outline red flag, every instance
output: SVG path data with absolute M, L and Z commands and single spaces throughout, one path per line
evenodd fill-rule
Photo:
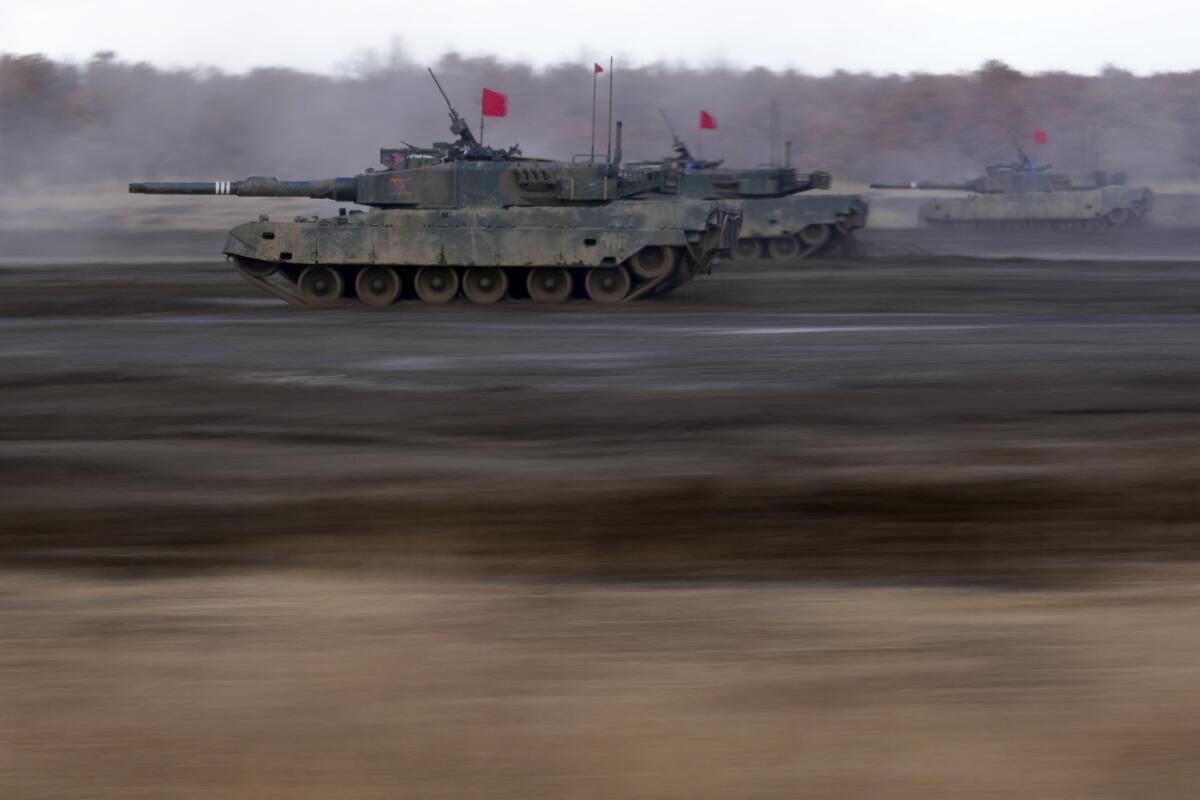
M 699 125 L 700 129 L 717 129 L 718 127 L 715 117 L 708 112 L 701 110 L 699 116 Z
M 594 74 L 599 74 L 604 72 L 604 70 L 599 63 L 594 63 Z
M 507 95 L 499 92 L 484 88 L 482 96 L 482 116 L 507 117 Z
M 1048 144 L 1048 134 L 1043 130 L 1034 130 L 1034 142 L 1037 144 Z

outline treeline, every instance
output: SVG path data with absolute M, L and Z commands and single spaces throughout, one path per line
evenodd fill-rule
M 992 60 L 974 72 L 950 75 L 885 75 L 838 73 L 824 77 L 764 70 L 690 69 L 659 66 L 615 70 L 616 117 L 625 121 L 625 158 L 654 158 L 670 152 L 670 138 L 658 111 L 662 108 L 696 151 L 698 111 L 703 108 L 717 117 L 719 130 L 704 132 L 703 153 L 741 166 L 765 163 L 782 157 L 784 140 L 793 142 L 793 160 L 803 167 L 828 169 L 841 179 L 956 178 L 972 174 L 984 163 L 1012 159 L 1015 136 L 1037 160 L 1070 169 L 1103 167 L 1128 171 L 1137 180 L 1194 179 L 1200 172 L 1200 72 L 1136 76 L 1113 67 L 1094 77 L 1053 72 L 1028 76 Z M 101 179 L 237 178 L 252 174 L 306 177 L 352 174 L 372 164 L 378 147 L 448 139 L 446 108 L 424 69 L 400 54 L 363 60 L 344 75 L 330 77 L 270 67 L 235 76 L 215 70 L 166 70 L 101 53 L 85 64 L 60 63 L 38 55 L 0 55 L 0 177 L 7 181 L 88 182 Z M 526 153 L 566 159 L 589 151 L 592 114 L 592 64 L 572 64 L 543 69 L 451 54 L 434 66 L 459 111 L 478 127 L 479 92 L 485 86 L 509 94 L 509 117 L 487 120 L 485 141 L 501 146 L 520 141 Z M 596 142 L 602 154 L 606 143 L 607 70 L 601 77 Z M 1049 144 L 1032 145 L 1033 129 L 1048 131 Z

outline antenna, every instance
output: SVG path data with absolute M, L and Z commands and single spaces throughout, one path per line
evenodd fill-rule
M 776 144 L 779 126 L 779 114 L 777 102 L 771 98 L 770 105 L 769 127 L 770 149 L 769 165 L 773 167 L 776 165 Z
M 608 82 L 609 91 L 608 114 L 608 133 L 606 149 L 606 159 L 610 165 L 612 161 L 613 116 L 613 87 L 615 76 L 613 69 L 613 59 L 610 55 L 609 79 Z
M 674 129 L 665 111 L 662 108 L 658 109 L 659 113 L 667 127 L 668 131 L 671 135 L 674 140 L 678 138 Z

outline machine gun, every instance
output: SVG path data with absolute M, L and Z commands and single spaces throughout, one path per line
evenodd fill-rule
M 987 174 L 992 175 L 1018 173 L 1033 173 L 1049 171 L 1051 165 L 1037 165 L 1030 159 L 1021 146 L 1015 136 L 1011 136 L 1019 160 L 1013 163 L 988 165 L 984 168 Z
M 675 161 L 683 169 L 706 169 L 718 167 L 723 163 L 723 159 L 714 161 L 710 160 L 699 160 L 693 157 L 684 141 L 674 129 L 664 110 L 658 109 L 673 140 L 673 148 L 676 153 Z
M 447 105 L 451 122 L 450 130 L 459 139 L 454 143 L 445 147 L 447 157 L 454 158 L 461 157 L 471 160 L 494 160 L 510 158 L 521 155 L 521 147 L 515 144 L 508 148 L 495 148 L 484 146 L 476 139 L 467 122 L 454 108 L 446 93 L 431 68 L 426 68 Z
M 427 66 L 427 70 L 448 106 L 451 123 L 450 129 L 452 133 L 459 137 L 459 144 L 465 148 L 479 148 L 480 144 L 473 135 L 467 123 L 456 111 L 433 71 Z

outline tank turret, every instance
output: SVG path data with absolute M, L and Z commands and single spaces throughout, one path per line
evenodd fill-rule
M 370 306 L 388 305 L 408 295 L 427 302 L 446 302 L 460 293 L 474 303 L 492 303 L 509 296 L 556 303 L 576 296 L 610 304 L 664 293 L 708 270 L 715 256 L 735 246 L 741 211 L 711 199 L 682 199 L 665 174 L 623 173 L 618 162 L 578 164 L 524 157 L 517 145 L 505 149 L 482 146 L 432 76 L 450 111 L 450 130 L 458 139 L 425 147 L 382 148 L 379 169 L 372 168 L 357 176 L 295 181 L 262 176 L 230 181 L 128 184 L 130 193 L 165 195 L 222 195 L 246 198 L 308 198 L 366 205 L 369 211 L 341 209 L 337 218 L 299 217 L 293 222 L 273 222 L 264 215 L 231 231 L 224 250 L 250 283 L 296 305 L 330 305 L 355 299 Z M 614 148 L 620 153 L 620 122 Z
M 675 132 L 665 114 L 660 111 L 673 140 L 674 156 L 661 160 L 631 164 L 625 174 L 647 184 L 662 184 L 655 192 L 673 192 L 684 198 L 715 200 L 735 204 L 742 213 L 741 236 L 734 253 L 743 260 L 766 257 L 777 260 L 790 260 L 853 250 L 853 232 L 866 224 L 868 209 L 866 202 L 856 195 L 798 195 L 816 190 L 829 190 L 832 184 L 830 173 L 821 171 L 801 172 L 790 165 L 790 145 L 784 165 L 738 169 L 723 166 L 723 160 L 703 160 L 694 157 L 685 143 Z
M 662 175 L 652 181 L 651 176 L 637 175 L 631 181 L 604 165 L 574 164 L 537 159 L 511 158 L 471 159 L 448 156 L 425 158 L 429 150 L 385 147 L 380 158 L 393 165 L 381 170 L 371 169 L 358 176 L 296 181 L 267 177 L 252 177 L 237 181 L 129 183 L 130 193 L 166 195 L 222 195 L 249 198 L 305 198 L 333 200 L 378 208 L 456 208 L 490 204 L 512 206 L 600 204 L 657 191 L 671 193 Z

